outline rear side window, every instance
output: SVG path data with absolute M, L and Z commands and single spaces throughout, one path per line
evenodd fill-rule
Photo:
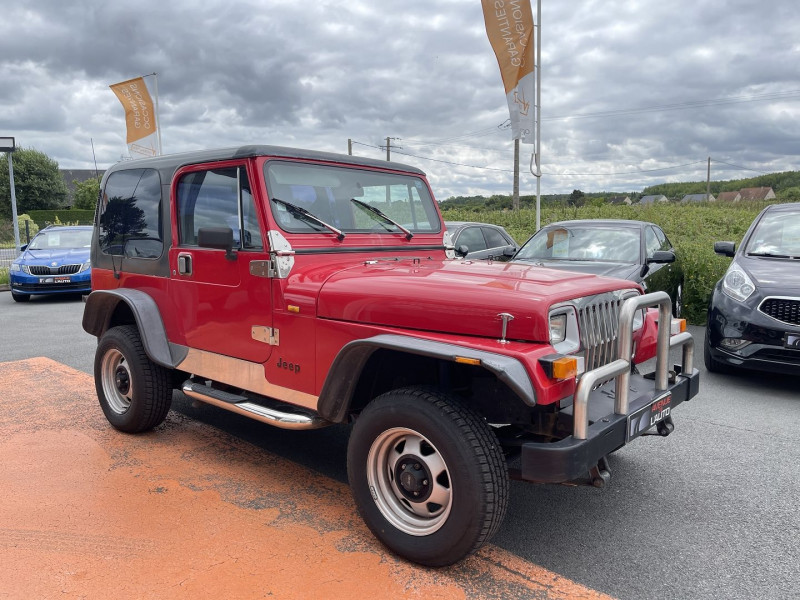
M 179 229 L 179 241 L 182 246 L 197 246 L 198 232 L 201 228 L 212 227 L 229 227 L 233 230 L 234 246 L 239 249 L 263 249 L 263 244 L 253 199 L 246 171 L 242 166 L 191 172 L 180 179 L 177 192 Z M 240 235 L 240 231 L 244 231 L 244 235 Z
M 162 255 L 163 247 L 163 230 L 161 218 L 161 188 L 160 177 L 157 171 L 152 169 L 131 169 L 114 172 L 108 177 L 98 209 L 98 217 L 100 249 L 105 254 L 119 255 L 132 258 L 155 259 Z
M 487 246 L 490 248 L 497 248 L 506 246 L 510 243 L 499 231 L 492 228 L 485 227 L 481 229 L 487 241 Z
M 456 247 L 463 245 L 467 246 L 470 252 L 474 252 L 487 249 L 487 245 L 483 235 L 479 227 L 468 227 L 461 232 L 456 242 Z

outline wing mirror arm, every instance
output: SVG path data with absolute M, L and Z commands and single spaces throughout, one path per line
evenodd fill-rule
M 233 252 L 233 230 L 228 227 L 208 227 L 206 228 L 200 228 L 197 233 L 197 240 L 198 246 L 206 248 L 221 249 L 226 251 L 225 257 L 229 260 L 237 260 L 237 253 Z

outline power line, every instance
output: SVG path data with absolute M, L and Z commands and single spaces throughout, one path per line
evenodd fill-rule
M 634 174 L 663 171 L 686 167 L 700 163 L 705 164 L 707 160 L 699 160 L 688 163 L 660 168 L 638 170 L 634 171 L 605 173 L 542 173 L 548 175 L 562 177 L 589 176 L 610 176 Z
M 621 116 L 640 113 L 656 112 L 687 109 L 729 104 L 733 104 L 769 100 L 788 99 L 800 97 L 800 90 L 790 90 L 790 91 L 744 96 L 740 96 L 707 100 L 691 101 L 680 103 L 629 109 L 623 109 L 590 113 L 578 113 L 573 115 L 549 117 L 542 118 L 543 121 L 549 121 L 592 118 L 607 116 Z
M 558 177 L 566 177 L 599 176 L 610 177 L 622 175 L 629 175 L 658 172 L 672 170 L 706 163 L 706 159 L 679 164 L 664 167 L 620 172 L 605 172 L 569 173 L 543 172 L 543 175 Z M 393 148 L 394 153 L 422 160 L 426 160 L 455 166 L 500 172 L 513 173 L 513 170 L 482 166 L 473 165 L 418 155 L 406 152 L 402 152 Z M 766 174 L 770 174 L 771 172 L 732 164 L 718 159 L 712 161 L 742 170 L 746 170 Z M 380 150 L 382 150 L 386 147 L 377 146 L 364 143 L 353 140 L 352 143 Z
M 772 172 L 755 169 L 742 166 L 736 165 L 714 158 L 713 161 L 724 164 L 728 166 L 743 170 L 751 171 L 764 174 L 771 174 Z

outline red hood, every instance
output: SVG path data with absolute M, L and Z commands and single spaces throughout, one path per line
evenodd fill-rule
M 500 337 L 502 324 L 497 314 L 507 312 L 514 316 L 508 327 L 507 338 L 540 342 L 549 340 L 548 310 L 551 306 L 563 301 L 609 291 L 636 287 L 632 282 L 583 274 L 560 271 L 522 264 L 461 261 L 409 260 L 367 262 L 337 272 L 324 282 L 319 293 L 317 315 L 323 318 L 402 328 L 473 336 Z

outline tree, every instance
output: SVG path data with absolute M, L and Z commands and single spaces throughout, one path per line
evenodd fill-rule
M 574 206 L 583 206 L 585 199 L 584 201 L 585 194 L 580 190 L 575 189 L 570 195 L 569 198 L 569 205 Z
M 100 182 L 100 177 L 95 178 L 90 178 L 82 182 L 73 179 L 75 187 L 74 201 L 73 208 L 77 209 L 94 210 L 99 196 Z
M 26 213 L 32 210 L 50 210 L 60 208 L 63 204 L 68 194 L 66 185 L 59 171 L 58 163 L 43 153 L 31 148 L 17 150 L 12 155 L 12 160 L 15 184 L 15 191 L 18 214 Z M 7 168 L 0 168 L 0 216 L 7 218 L 11 217 L 11 197 L 9 181 L 9 172 Z M 3 154 L 0 163 L 7 165 L 7 155 Z

